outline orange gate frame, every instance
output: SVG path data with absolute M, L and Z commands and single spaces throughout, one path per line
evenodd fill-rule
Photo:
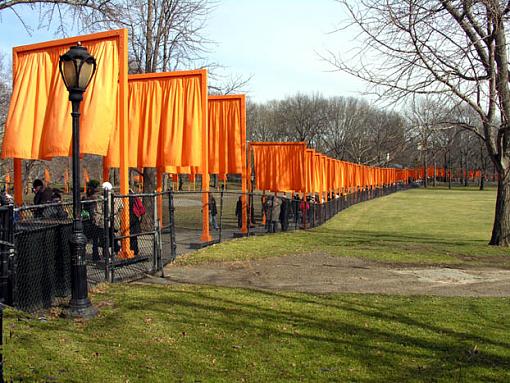
M 119 81 L 119 91 L 118 95 L 119 101 L 119 117 L 117 129 L 119 129 L 120 143 L 120 188 L 121 194 L 128 194 L 129 190 L 129 171 L 128 134 L 127 128 L 128 116 L 127 94 L 128 86 L 128 36 L 127 29 L 117 30 L 97 33 L 86 35 L 21 46 L 13 48 L 13 72 L 15 75 L 18 64 L 18 54 L 23 53 L 61 47 L 66 48 L 75 45 L 79 42 L 83 43 L 101 40 L 107 40 L 115 38 L 118 44 L 119 66 L 118 83 Z M 19 205 L 23 204 L 22 183 L 22 158 L 14 158 L 14 188 L 15 202 Z M 121 230 L 123 236 L 129 234 L 129 213 L 128 209 L 123 209 L 121 219 Z M 127 252 L 123 255 L 131 256 L 129 240 L 122 240 L 123 248 Z M 93 92 L 93 88 L 89 88 L 87 93 Z M 15 79 L 13 75 L 13 86 Z
M 207 101 L 220 102 L 224 100 L 239 100 L 240 106 L 240 121 L 241 135 L 240 139 L 241 145 L 241 167 L 242 165 L 241 174 L 242 210 L 242 222 L 241 233 L 247 233 L 247 220 L 248 216 L 247 211 L 247 200 L 246 196 L 248 185 L 248 170 L 247 156 L 246 133 L 246 95 L 223 95 L 221 96 L 209 96 Z M 225 177 L 227 173 L 225 170 Z
M 129 81 L 167 79 L 165 78 L 192 76 L 200 76 L 200 80 L 202 99 L 201 98 L 202 116 L 202 141 L 201 164 L 198 172 L 202 174 L 202 231 L 200 239 L 203 242 L 210 242 L 212 239 L 209 227 L 209 194 L 208 147 L 208 110 L 207 103 L 208 101 L 207 72 L 204 68 L 199 70 L 182 71 L 158 73 L 152 73 L 129 75 Z M 177 165 L 165 163 L 165 159 L 162 158 L 163 163 L 157 165 L 156 192 L 162 192 L 163 176 L 166 167 L 172 167 Z M 158 210 L 160 222 L 162 218 L 162 198 L 160 194 L 158 198 Z M 147 167 L 146 164 L 140 163 L 130 165 L 141 167 Z

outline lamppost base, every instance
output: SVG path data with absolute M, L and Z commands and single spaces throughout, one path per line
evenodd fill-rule
M 69 318 L 76 319 L 76 318 L 87 319 L 91 319 L 97 316 L 98 311 L 91 303 L 88 299 L 82 302 L 70 303 L 68 307 L 64 311 L 64 315 Z

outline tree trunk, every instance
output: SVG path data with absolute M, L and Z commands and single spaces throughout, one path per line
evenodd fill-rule
M 451 154 L 452 153 L 448 152 L 448 187 L 450 190 L 452 187 L 452 176 L 451 159 Z
M 460 184 L 461 186 L 464 182 L 464 158 L 462 152 L 460 155 L 460 177 L 458 181 Z
M 436 187 L 437 170 L 437 167 L 435 154 L 434 153 L 433 161 L 434 165 L 433 182 L 433 187 Z
M 465 170 L 464 171 L 464 185 L 466 188 L 469 184 L 469 170 L 468 157 L 466 153 L 464 163 Z
M 510 246 L 510 177 L 507 173 L 507 169 L 505 169 L 499 173 L 496 205 L 494 222 L 491 239 L 489 243 L 490 245 L 503 246 Z
M 153 193 L 156 189 L 155 179 L 156 177 L 156 169 L 152 168 L 144 168 L 143 171 L 143 192 L 146 193 Z
M 481 171 L 480 184 L 479 190 L 482 191 L 484 190 L 485 178 L 485 174 L 483 170 Z
M 424 188 L 427 188 L 428 184 L 428 168 L 427 157 L 426 152 L 425 152 L 423 160 L 424 172 L 424 178 L 423 182 Z
M 444 169 L 443 167 L 444 173 L 444 177 L 442 181 L 446 183 L 447 181 L 448 162 L 447 161 L 447 152 L 445 152 L 444 157 Z

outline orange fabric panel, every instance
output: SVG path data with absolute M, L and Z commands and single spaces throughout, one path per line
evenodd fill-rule
M 321 191 L 321 175 L 320 158 L 320 154 L 314 151 L 313 155 L 314 157 L 313 161 L 312 180 L 312 186 L 313 184 L 312 191 L 314 193 L 320 193 Z
M 305 156 L 305 192 L 310 193 L 315 192 L 315 180 L 314 176 L 315 162 L 315 151 L 310 149 L 306 149 Z
M 130 167 L 147 167 L 158 168 L 200 166 L 202 153 L 203 129 L 206 129 L 203 122 L 203 98 L 208 96 L 202 90 L 203 84 L 206 80 L 206 69 L 196 71 L 188 71 L 129 76 L 129 137 Z M 118 145 L 119 135 L 115 134 L 106 160 L 109 167 L 119 167 L 118 152 Z
M 68 94 L 58 69 L 59 56 L 65 53 L 70 45 L 66 44 L 60 46 L 24 51 L 22 47 L 14 49 L 14 71 L 13 92 L 6 125 L 2 153 L 3 158 L 13 157 L 31 159 L 50 159 L 57 156 L 67 156 L 71 154 L 71 105 L 68 99 Z M 83 44 L 96 59 L 98 67 L 81 103 L 80 146 L 81 153 L 106 155 L 110 139 L 116 125 L 118 108 L 119 70 L 119 47 L 117 36 L 111 36 L 96 40 L 84 41 Z
M 241 116 L 242 104 L 242 99 L 229 96 L 221 97 L 214 97 L 208 100 L 209 158 L 209 174 L 240 174 L 243 172 L 242 153 L 242 145 L 243 129 Z
M 304 166 L 305 152 L 305 143 L 252 143 L 253 157 L 256 180 L 256 185 L 259 190 L 269 190 L 273 192 L 301 191 L 305 189 L 305 170 Z
M 326 156 L 316 152 L 315 156 L 315 160 L 314 167 L 315 165 L 314 174 L 314 193 L 322 193 L 327 191 L 327 179 Z
M 151 162 L 158 166 L 201 166 L 201 160 L 203 140 L 202 130 L 207 128 L 202 124 L 202 114 L 206 112 L 202 110 L 202 97 L 208 97 L 202 93 L 202 76 L 198 74 L 193 76 L 173 77 L 149 81 L 157 81 L 157 87 L 162 89 L 160 103 L 161 110 L 159 145 L 159 152 L 151 144 L 151 134 L 155 135 L 150 126 L 144 124 L 144 129 L 140 130 L 142 146 L 138 151 L 139 157 L 138 162 L 139 166 L 152 166 L 146 163 Z M 155 150 L 159 155 L 157 162 L 153 162 L 153 154 Z M 130 85 L 135 83 L 130 80 Z
M 164 173 L 173 174 L 200 174 L 198 167 L 194 166 L 165 166 L 164 169 Z

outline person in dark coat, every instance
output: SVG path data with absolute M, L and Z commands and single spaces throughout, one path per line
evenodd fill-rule
M 39 179 L 34 179 L 32 186 L 32 190 L 35 195 L 33 201 L 34 205 L 40 205 L 44 204 L 51 203 L 52 199 L 52 190 L 46 187 L 43 182 Z M 34 211 L 34 217 L 38 218 L 42 218 L 44 216 L 44 212 L 45 208 L 39 208 Z
M 281 203 L 279 215 L 279 219 L 282 231 L 287 231 L 288 229 L 289 223 L 289 219 L 290 201 L 286 198 L 285 194 L 281 199 Z
M 218 230 L 219 228 L 217 222 L 216 217 L 218 213 L 216 204 L 216 200 L 212 194 L 209 194 L 209 208 L 210 222 L 214 229 L 214 230 Z
M 242 226 L 242 197 L 239 197 L 239 198 L 236 204 L 235 214 L 237 218 L 238 228 L 241 228 Z
M 130 228 L 130 234 L 132 235 L 130 238 L 130 247 L 136 257 L 139 253 L 138 238 L 136 234 L 141 234 L 141 221 L 142 217 L 140 217 L 135 212 L 135 200 L 138 199 L 137 203 L 141 203 L 139 197 L 134 196 L 130 196 L 129 201 Z M 133 192 L 130 188 L 129 193 L 133 195 Z

